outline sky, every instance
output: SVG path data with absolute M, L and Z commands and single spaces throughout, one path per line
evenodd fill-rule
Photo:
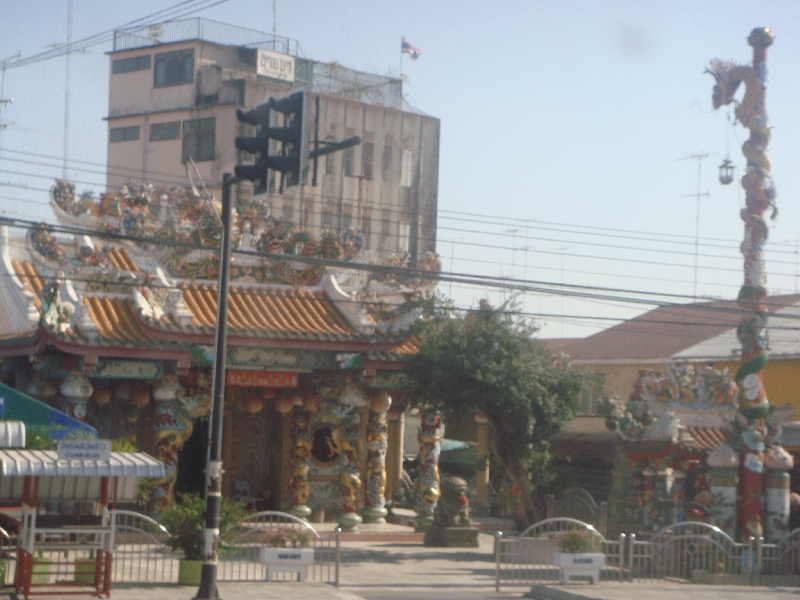
M 445 270 L 529 281 L 532 290 L 515 296 L 514 291 L 443 283 L 439 289 L 466 307 L 487 296 L 496 306 L 514 298 L 541 328 L 541 337 L 584 337 L 654 307 L 653 302 L 688 302 L 695 298 L 735 298 L 742 281 L 740 210 L 744 194 L 737 183 L 723 187 L 717 180 L 717 167 L 728 154 L 741 172 L 745 162 L 739 149 L 749 133 L 725 109 L 711 110 L 712 77 L 702 72 L 713 57 L 750 62 L 753 54 L 745 39 L 754 27 L 769 26 L 777 37 L 769 52 L 768 114 L 774 129 L 769 148 L 780 213 L 771 230 L 767 254 L 770 292 L 792 293 L 800 286 L 800 121 L 797 108 L 800 91 L 800 3 L 770 1 L 472 1 L 276 0 L 263 0 L 229 0 L 192 15 L 278 34 L 297 40 L 305 57 L 381 74 L 408 77 L 404 89 L 408 102 L 441 120 L 438 250 Z M 64 56 L 32 65 L 6 69 L 0 98 L 13 98 L 0 115 L 7 127 L 0 132 L 0 214 L 50 220 L 46 191 L 63 170 L 66 60 Z M 79 189 L 103 190 L 106 145 L 110 40 L 71 55 L 69 174 Z M 15 55 L 32 56 L 67 40 L 68 0 L 0 0 L 0 61 Z M 114 3 L 98 0 L 73 0 L 73 41 L 106 32 L 175 4 L 179 0 Z M 422 50 L 418 61 L 400 57 L 401 35 Z

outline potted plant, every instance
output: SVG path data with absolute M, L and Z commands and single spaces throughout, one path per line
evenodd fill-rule
M 555 563 L 561 570 L 561 583 L 568 583 L 571 577 L 577 576 L 590 577 L 595 584 L 599 582 L 600 572 L 605 566 L 605 554 L 601 552 L 602 538 L 594 529 L 561 531 L 555 538 L 559 549 L 554 555 Z
M 171 534 L 166 543 L 171 549 L 183 551 L 183 557 L 179 562 L 179 585 L 199 585 L 204 551 L 205 499 L 195 494 L 185 494 L 181 500 L 168 505 L 161 513 L 161 522 Z M 232 550 L 231 543 L 237 527 L 246 516 L 246 511 L 241 503 L 223 498 L 221 503 L 219 531 L 220 543 L 218 551 L 221 556 Z
M 297 572 L 301 581 L 305 581 L 307 576 L 307 569 L 314 561 L 314 549 L 310 546 L 310 536 L 307 530 L 283 527 L 269 533 L 265 539 L 266 546 L 261 548 L 261 562 L 268 566 L 268 581 L 273 581 L 275 572 Z

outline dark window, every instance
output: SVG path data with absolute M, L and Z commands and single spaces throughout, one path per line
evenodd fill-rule
M 193 82 L 194 69 L 193 64 L 193 49 L 179 51 L 159 54 L 155 54 L 154 87 L 162 87 L 189 83 Z
M 388 145 L 384 145 L 383 151 L 382 162 L 382 167 L 383 179 L 387 181 L 391 180 L 392 166 L 393 149 L 392 145 L 386 144 Z
M 148 55 L 134 57 L 114 60 L 112 64 L 112 70 L 114 74 L 124 73 L 142 70 L 149 70 L 151 65 L 151 56 Z
M 195 162 L 213 160 L 215 156 L 215 117 L 209 117 L 207 118 L 183 121 L 183 143 L 182 160 L 185 164 L 191 157 Z
M 351 177 L 353 176 L 354 151 L 354 147 L 350 147 L 343 150 L 342 154 L 344 175 Z
M 335 157 L 334 159 L 336 153 L 332 153 L 325 156 L 326 160 L 325 173 L 328 174 L 335 174 Z M 326 138 L 327 141 L 334 141 L 334 139 L 331 135 Z
M 374 144 L 369 142 L 362 142 L 362 176 L 366 179 L 371 180 L 373 177 Z
M 134 141 L 139 139 L 140 127 L 138 126 L 131 126 L 127 127 L 113 128 L 110 131 L 110 142 L 114 143 L 115 142 Z
M 180 122 L 170 122 L 168 123 L 162 123 L 151 125 L 149 141 L 160 141 L 180 138 Z

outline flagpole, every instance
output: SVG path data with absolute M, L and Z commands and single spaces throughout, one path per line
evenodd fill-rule
M 402 40 L 401 42 L 401 46 L 400 65 L 400 79 L 402 82 L 403 66 L 403 57 L 402 44 Z

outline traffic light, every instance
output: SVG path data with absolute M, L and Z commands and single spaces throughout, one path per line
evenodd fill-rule
M 237 137 L 235 142 L 238 149 L 255 155 L 255 164 L 235 166 L 235 176 L 254 182 L 254 194 L 267 192 L 268 169 L 281 172 L 285 177 L 280 188 L 299 184 L 308 159 L 308 135 L 305 116 L 306 93 L 302 91 L 280 99 L 271 98 L 248 112 L 237 110 L 237 119 L 256 127 L 256 137 Z M 284 115 L 283 126 L 271 127 L 271 110 Z M 269 155 L 270 139 L 280 142 L 281 147 L 278 154 Z
M 251 165 L 236 165 L 235 170 L 235 176 L 254 182 L 254 194 L 262 194 L 267 191 L 268 173 L 268 168 L 270 109 L 266 102 L 247 112 L 237 109 L 237 119 L 256 128 L 256 137 L 237 137 L 235 141 L 236 148 L 255 155 L 255 162 Z

